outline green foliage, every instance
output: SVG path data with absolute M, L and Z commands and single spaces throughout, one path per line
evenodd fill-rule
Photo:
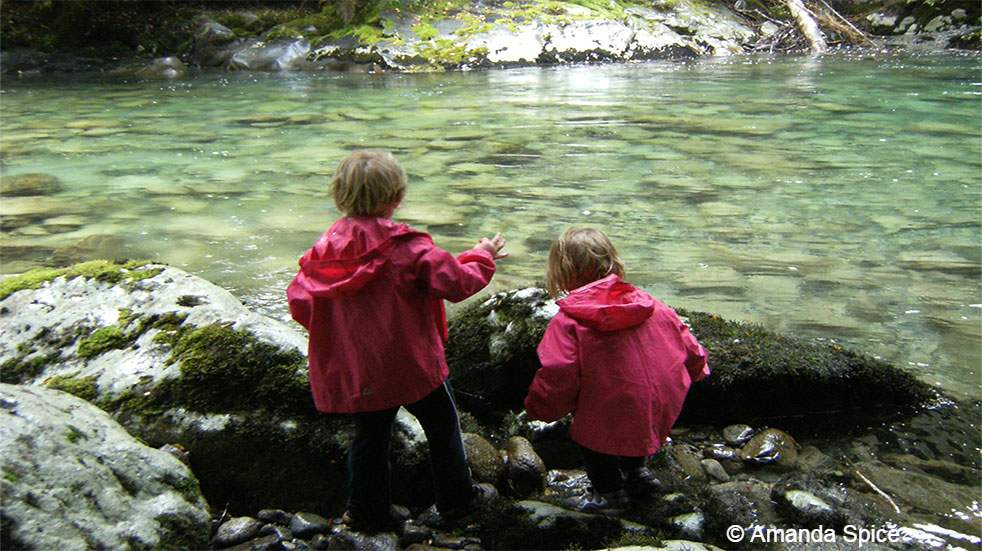
M 151 263 L 147 261 L 131 261 L 119 263 L 114 261 L 100 260 L 94 260 L 77 264 L 64 268 L 40 268 L 15 276 L 0 281 L 0 301 L 17 291 L 40 288 L 43 284 L 60 277 L 64 277 L 69 280 L 78 277 L 82 277 L 110 283 L 133 282 L 156 276 L 162 271 L 160 267 L 139 269 Z

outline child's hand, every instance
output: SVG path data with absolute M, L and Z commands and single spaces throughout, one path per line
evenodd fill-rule
M 506 244 L 505 240 L 500 233 L 496 233 L 494 237 L 490 239 L 486 238 L 481 238 L 478 243 L 477 248 L 485 250 L 491 254 L 495 260 L 501 259 L 507 257 L 509 253 L 502 253 L 500 252 Z

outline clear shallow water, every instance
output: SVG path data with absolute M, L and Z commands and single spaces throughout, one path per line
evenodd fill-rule
M 299 256 L 337 215 L 325 192 L 337 162 L 350 150 L 375 146 L 392 150 L 410 174 L 410 193 L 396 218 L 431 232 L 440 246 L 457 251 L 496 231 L 505 232 L 512 256 L 500 266 L 492 291 L 542 280 L 549 242 L 569 225 L 588 224 L 606 230 L 621 251 L 631 279 L 672 305 L 712 312 L 812 338 L 833 339 L 884 357 L 959 395 L 979 398 L 982 345 L 982 76 L 977 56 L 873 59 L 762 58 L 702 62 L 510 70 L 438 75 L 271 75 L 209 74 L 178 82 L 127 82 L 94 77 L 3 81 L 0 97 L 0 176 L 42 172 L 59 177 L 65 189 L 48 197 L 3 197 L 0 271 L 11 274 L 42 265 L 106 257 L 150 258 L 173 264 L 225 286 L 255 308 L 284 318 L 283 290 Z

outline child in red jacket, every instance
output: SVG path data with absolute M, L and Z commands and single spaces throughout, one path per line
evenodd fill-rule
M 642 493 L 652 490 L 657 483 L 645 464 L 647 457 L 660 449 L 679 413 L 691 382 L 708 376 L 707 353 L 672 309 L 622 279 L 625 270 L 612 243 L 602 232 L 586 228 L 567 230 L 550 248 L 546 284 L 552 297 L 567 291 L 566 297 L 557 301 L 559 311 L 549 324 L 537 351 L 542 365 L 532 383 L 524 405 L 532 418 L 552 422 L 572 412 L 571 437 L 580 447 L 594 493 L 573 504 L 584 511 L 603 511 L 624 508 L 630 501 L 627 491 Z
M 443 300 L 459 301 L 478 292 L 489 283 L 505 243 L 501 235 L 481 239 L 474 248 L 456 257 L 435 246 L 430 236 L 390 219 L 406 194 L 407 174 L 389 153 L 377 151 L 357 151 L 341 161 L 328 190 L 343 214 L 299 260 L 300 269 L 286 291 L 292 317 L 309 331 L 308 355 L 310 384 L 316 408 L 323 413 L 353 413 L 356 432 L 348 454 L 350 493 L 344 521 L 356 529 L 391 529 L 395 525 L 391 506 L 388 457 L 393 420 L 401 406 L 418 418 L 428 439 L 438 511 L 446 518 L 461 515 L 478 499 L 493 493 L 493 486 L 473 484 L 463 448 L 457 411 L 449 384 L 444 349 L 447 331 Z

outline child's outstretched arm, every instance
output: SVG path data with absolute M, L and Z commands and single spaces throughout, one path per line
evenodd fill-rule
M 574 324 L 561 313 L 550 322 L 537 350 L 542 367 L 537 371 L 524 403 L 527 412 L 532 418 L 549 422 L 554 421 L 574 411 L 579 393 L 580 373 Z
M 418 280 L 423 282 L 437 298 L 457 302 L 475 294 L 488 284 L 496 269 L 495 261 L 508 255 L 500 252 L 506 243 L 499 233 L 492 239 L 484 238 L 472 249 L 464 252 L 456 257 L 429 242 L 416 261 L 416 272 Z
M 711 373 L 708 364 L 708 353 L 691 332 L 686 324 L 678 320 L 680 335 L 687 354 L 685 365 L 693 381 L 699 381 L 705 378 Z

